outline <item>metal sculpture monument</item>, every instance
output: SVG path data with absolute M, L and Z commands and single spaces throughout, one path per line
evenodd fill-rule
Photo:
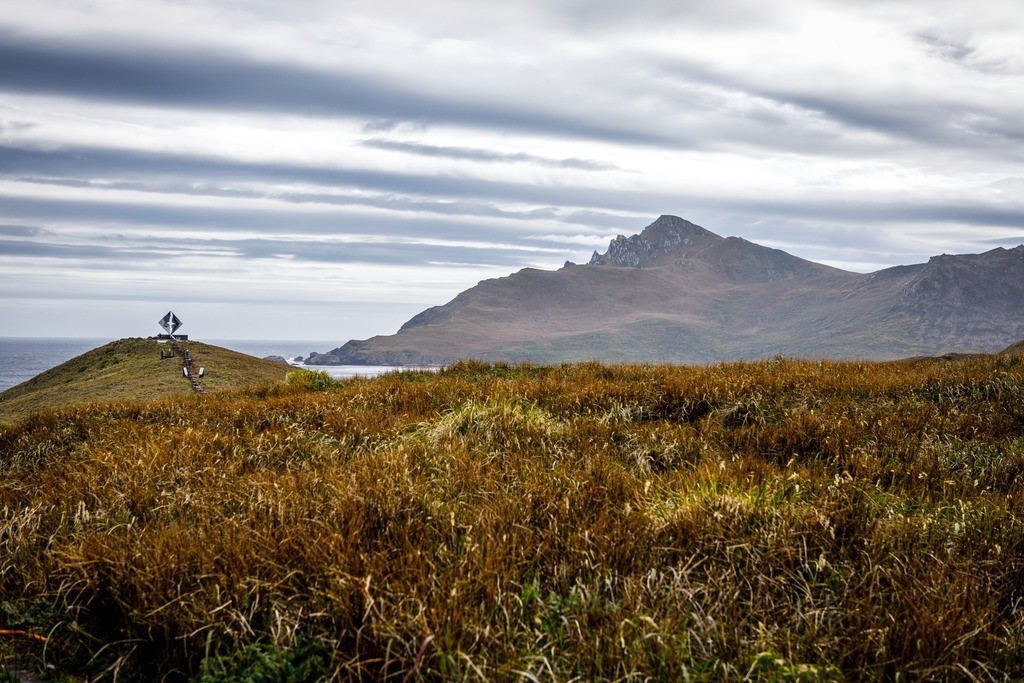
M 175 331 L 183 324 L 173 312 L 169 311 L 166 315 L 158 321 L 158 322 L 171 338 L 173 338 Z

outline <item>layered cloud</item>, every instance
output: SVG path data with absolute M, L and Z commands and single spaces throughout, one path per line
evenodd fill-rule
M 1020 57 L 1024 12 L 1018 2 L 849 3 L 825 0 L 754 2 L 526 2 L 489 6 L 458 2 L 288 3 L 53 0 L 42 13 L 22 3 L 0 0 L 0 304 L 7 335 L 68 333 L 38 311 L 69 311 L 96 324 L 78 333 L 111 336 L 133 332 L 101 328 L 112 301 L 134 312 L 193 302 L 206 337 L 275 336 L 335 339 L 392 331 L 417 307 L 441 303 L 477 281 L 527 267 L 557 268 L 566 260 L 584 260 L 616 234 L 635 232 L 664 212 L 681 215 L 721 234 L 735 234 L 841 267 L 866 270 L 922 260 L 931 254 L 1012 246 L 1024 233 L 1024 65 Z M 243 324 L 257 308 L 262 319 L 289 320 L 275 332 L 254 332 Z

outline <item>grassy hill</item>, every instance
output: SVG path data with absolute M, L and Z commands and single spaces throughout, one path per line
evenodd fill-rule
M 72 407 L 36 413 L 0 433 L 0 633 L 0 673 L 10 653 L 34 670 L 47 664 L 87 680 L 667 680 L 1024 680 L 1024 358 L 1012 354 L 881 363 L 774 360 L 702 367 L 586 364 L 539 367 L 463 363 L 441 371 L 338 381 L 310 374 L 294 375 L 293 381 L 200 397 L 173 397 L 142 403 Z
M 144 338 L 131 338 L 112 342 L 74 358 L 0 394 L 0 421 L 7 422 L 20 418 L 34 410 L 99 401 L 133 401 L 193 393 L 191 386 L 181 373 L 181 357 L 161 358 L 161 352 L 171 349 L 170 345 Z M 201 383 L 207 391 L 211 391 L 280 380 L 288 373 L 287 367 L 226 349 L 193 341 L 182 343 L 191 353 L 195 367 L 204 366 L 207 372 Z

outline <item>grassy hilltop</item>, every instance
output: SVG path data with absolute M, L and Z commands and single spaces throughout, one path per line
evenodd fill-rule
M 0 646 L 32 663 L 108 680 L 479 680 L 665 680 L 1024 679 L 1024 356 L 1002 355 L 886 363 L 846 363 L 779 360 L 705 367 L 572 365 L 530 368 L 463 363 L 435 374 L 413 373 L 338 382 L 302 372 L 286 383 L 204 396 L 43 411 L 0 433 L 0 630 L 23 634 L 0 639 Z
M 98 401 L 132 401 L 193 393 L 191 386 L 182 374 L 180 356 L 161 359 L 161 351 L 171 350 L 170 345 L 143 338 L 129 338 L 112 342 L 74 358 L 0 394 L 0 422 L 10 422 L 38 409 Z M 207 391 L 281 380 L 289 370 L 281 364 L 269 362 L 216 346 L 191 341 L 182 343 L 191 353 L 195 367 L 206 366 L 207 375 L 201 381 Z

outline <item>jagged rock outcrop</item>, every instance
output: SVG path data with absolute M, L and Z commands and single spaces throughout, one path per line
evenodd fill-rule
M 725 238 L 676 216 L 663 216 L 635 236 L 614 238 L 605 254 L 595 253 L 586 266 L 567 266 L 553 272 L 527 268 L 507 277 L 485 280 L 442 305 L 429 308 L 410 319 L 396 334 L 351 341 L 327 354 L 315 354 L 306 364 L 445 364 L 460 358 L 509 361 L 555 362 L 594 359 L 619 362 L 706 362 L 777 355 L 841 358 L 888 359 L 916 356 L 939 356 L 952 352 L 993 352 L 1024 336 L 1024 246 L 970 255 L 936 257 L 923 264 L 890 268 L 870 274 L 850 273 L 735 237 Z
M 316 352 L 310 352 L 303 363 L 304 365 L 317 366 L 334 366 L 347 364 L 340 359 L 338 355 L 334 352 L 324 354 Z
M 288 364 L 288 360 L 283 357 L 278 355 L 270 355 L 263 358 L 263 360 L 279 363 Z
M 587 265 L 608 265 L 639 268 L 652 265 L 663 260 L 666 255 L 672 255 L 681 249 L 688 251 L 695 248 L 708 246 L 709 242 L 720 241 L 721 237 L 699 226 L 678 217 L 663 215 L 640 233 L 629 237 L 619 235 L 612 240 L 606 253 L 602 254 L 595 251 Z

